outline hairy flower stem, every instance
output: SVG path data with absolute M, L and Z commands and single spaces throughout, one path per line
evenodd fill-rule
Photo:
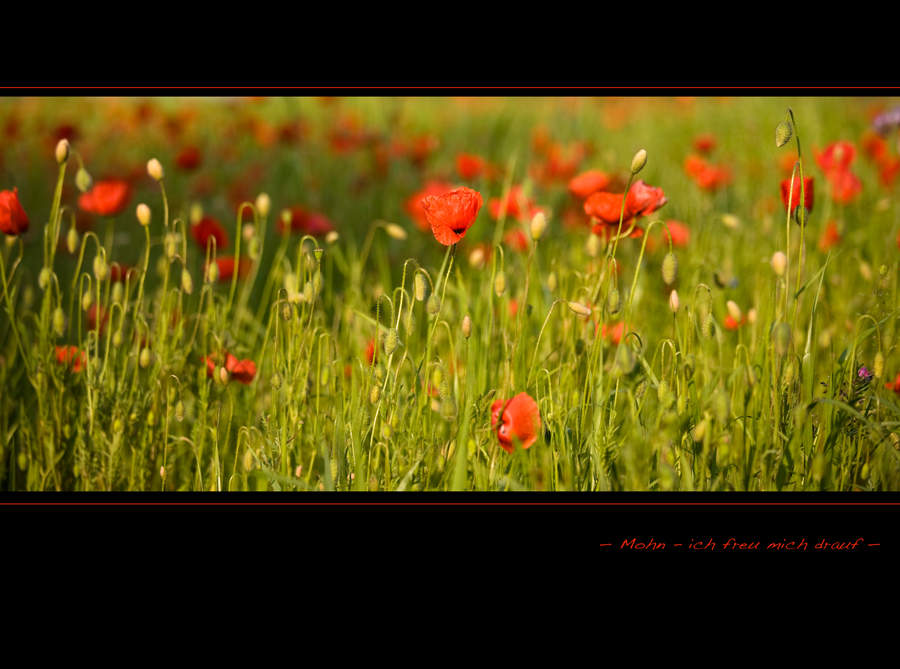
M 231 310 L 234 300 L 238 278 L 240 273 L 240 250 L 242 235 L 242 218 L 244 209 L 249 207 L 253 213 L 254 221 L 254 226 L 258 228 L 258 212 L 254 204 L 249 202 L 243 202 L 239 207 L 237 216 L 234 264 L 231 289 L 229 295 L 223 314 L 223 318 L 227 319 Z M 237 324 L 237 315 L 232 322 L 232 332 L 234 332 Z

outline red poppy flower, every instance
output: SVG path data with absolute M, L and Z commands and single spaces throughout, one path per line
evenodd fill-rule
M 568 189 L 570 193 L 578 199 L 585 200 L 594 193 L 601 191 L 609 186 L 611 179 L 607 174 L 599 170 L 590 170 L 577 175 L 570 180 L 568 184 Z
M 201 159 L 201 155 L 199 149 L 194 146 L 190 146 L 181 151 L 176 158 L 175 162 L 178 167 L 185 170 L 194 170 L 200 165 Z
M 88 328 L 89 330 L 93 330 L 97 329 L 98 310 L 98 306 L 95 302 L 91 307 L 87 314 Z M 99 333 L 102 335 L 108 322 L 109 314 L 107 310 L 99 306 L 99 316 L 100 320 L 99 329 Z
M 377 359 L 378 347 L 374 338 L 369 341 L 366 350 L 366 359 L 371 366 Z
M 900 396 L 900 373 L 899 371 L 893 383 L 889 382 L 885 384 L 885 388 L 891 390 Z
M 230 378 L 238 381 L 246 385 L 251 383 L 255 377 L 257 372 L 256 364 L 252 360 L 246 359 L 239 361 L 231 354 L 226 351 L 224 367 L 229 374 Z M 217 356 L 214 353 L 207 357 L 201 357 L 201 362 L 207 363 L 208 378 L 212 378 L 214 373 Z
M 862 141 L 862 147 L 864 152 L 868 158 L 878 163 L 888 156 L 888 146 L 886 140 L 875 133 L 871 131 L 867 131 L 863 136 Z
M 536 212 L 533 201 L 525 198 L 520 185 L 511 186 L 507 199 L 506 210 L 506 217 L 521 219 L 526 217 L 531 218 Z M 497 220 L 500 214 L 501 206 L 500 198 L 491 198 L 488 204 L 489 212 L 492 219 Z
M 233 256 L 218 257 L 217 262 L 219 271 L 218 282 L 220 283 L 232 280 L 234 274 L 235 264 Z M 238 268 L 238 275 L 239 279 L 245 278 L 251 269 L 251 261 L 243 256 L 240 260 Z M 204 277 L 208 276 L 205 263 L 204 266 Z
M 747 323 L 747 316 L 742 314 L 739 324 L 730 314 L 725 317 L 724 321 L 724 325 L 725 329 L 730 330 L 735 330 Z
M 724 168 L 710 164 L 704 159 L 698 156 L 692 155 L 685 160 L 684 167 L 686 173 L 702 188 L 706 190 L 715 190 L 731 183 L 731 175 L 730 171 Z
M 880 182 L 883 186 L 888 188 L 892 187 L 893 183 L 900 172 L 900 158 L 888 157 L 880 162 Z
M 119 263 L 113 263 L 110 267 L 110 273 L 109 277 L 111 282 L 123 282 L 128 277 L 129 273 L 136 275 L 138 274 L 138 270 L 132 266 L 126 265 L 122 265 Z
M 206 249 L 210 238 L 214 238 L 216 243 L 216 249 L 221 250 L 227 248 L 229 243 L 227 234 L 223 226 L 216 219 L 207 216 L 202 218 L 199 222 L 191 226 L 190 231 L 191 236 L 200 247 L 202 249 Z
M 632 184 L 626 199 L 626 210 L 631 213 L 631 217 L 636 216 L 647 216 L 665 205 L 668 201 L 661 188 L 649 186 L 642 180 L 638 180 Z
M 786 211 L 787 210 L 789 194 L 790 194 L 791 206 L 795 211 L 799 204 L 801 195 L 801 186 L 799 177 L 795 177 L 793 181 L 793 193 L 791 194 L 791 179 L 787 179 L 781 182 L 781 198 Z M 805 192 L 805 206 L 807 210 L 811 212 L 813 208 L 814 194 L 814 177 L 805 177 L 803 180 L 803 189 Z
M 845 205 L 850 203 L 862 192 L 862 182 L 858 177 L 847 169 L 837 170 L 828 173 L 827 177 L 832 187 L 832 197 L 835 203 Z
M 621 321 L 611 326 L 603 325 L 601 332 L 602 332 L 602 337 L 607 338 L 612 344 L 617 345 L 619 344 L 624 333 L 624 322 Z M 595 333 L 600 328 L 600 324 L 598 322 L 595 326 Z
M 707 154 L 711 152 L 717 145 L 717 141 L 716 137 L 710 134 L 701 134 L 694 138 L 693 143 L 696 150 L 702 153 Z
M 473 179 L 481 175 L 484 171 L 486 167 L 486 161 L 479 156 L 473 154 L 459 153 L 456 157 L 456 169 L 462 179 L 469 180 Z
M 856 156 L 856 148 L 852 143 L 844 141 L 840 141 L 830 144 L 821 154 L 813 150 L 816 161 L 820 168 L 827 173 L 833 171 L 842 171 L 847 170 L 854 161 Z
M 67 365 L 71 365 L 71 372 L 80 372 L 87 363 L 85 351 L 80 351 L 75 345 L 68 346 L 55 346 L 56 355 L 56 359 L 59 364 Z
M 836 223 L 831 220 L 823 231 L 818 243 L 818 248 L 822 253 L 826 252 L 840 242 L 842 238 L 838 231 Z
M 332 222 L 322 214 L 311 212 L 300 206 L 295 206 L 288 209 L 291 213 L 291 218 L 290 229 L 292 233 L 309 234 L 315 236 L 319 236 L 324 235 L 334 230 Z M 288 228 L 279 215 L 276 227 L 279 234 L 286 234 Z
M 109 217 L 115 216 L 124 211 L 128 205 L 132 192 L 130 184 L 126 181 L 118 179 L 94 182 L 93 188 L 79 197 L 79 207 L 83 210 L 97 215 Z
M 629 227 L 631 219 L 637 216 L 646 216 L 660 208 L 668 202 L 661 188 L 648 186 L 643 180 L 639 180 L 632 185 L 625 200 L 624 217 L 622 224 L 623 231 Z M 604 192 L 593 193 L 585 202 L 584 209 L 587 214 L 599 222 L 593 229 L 595 234 L 600 234 L 603 225 L 618 228 L 619 218 L 622 213 L 623 194 L 615 194 Z
M 510 231 L 504 236 L 504 242 L 514 249 L 520 252 L 524 252 L 529 250 L 531 245 L 531 239 L 521 228 L 517 228 Z
M 623 194 L 615 194 L 603 191 L 592 193 L 586 200 L 584 206 L 585 213 L 598 221 L 600 225 L 617 226 L 622 214 L 622 206 Z M 626 208 L 624 214 L 622 229 L 628 228 L 627 222 L 632 218 Z
M 497 430 L 497 434 L 500 445 L 506 452 L 512 454 L 515 440 L 519 441 L 522 448 L 527 449 L 536 442 L 541 426 L 540 413 L 536 402 L 526 393 L 523 392 L 508 401 L 498 400 L 493 403 L 491 423 Z
M 426 217 L 436 238 L 441 244 L 448 245 L 454 244 L 461 240 L 471 226 L 483 204 L 482 194 L 466 187 L 461 187 L 443 195 L 426 197 L 422 201 L 422 206 L 425 210 Z
M 425 232 L 430 231 L 431 227 L 426 217 L 422 203 L 424 199 L 430 196 L 440 196 L 454 189 L 453 185 L 445 182 L 438 182 L 432 181 L 427 183 L 421 190 L 411 195 L 404 203 L 404 210 L 413 220 L 419 229 Z
M 27 215 L 21 205 L 17 195 L 17 187 L 11 191 L 5 190 L 0 192 L 0 231 L 8 235 L 18 235 L 27 230 L 29 226 L 29 220 Z

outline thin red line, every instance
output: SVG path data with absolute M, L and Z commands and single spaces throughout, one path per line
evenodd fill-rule
M 15 505 L 210 505 L 214 506 L 231 505 L 327 505 L 354 506 L 370 505 L 379 506 L 422 506 L 426 505 L 473 506 L 495 505 L 510 506 L 567 506 L 571 505 L 610 506 L 847 506 L 900 505 L 900 502 L 843 503 L 839 502 L 798 502 L 794 503 L 758 502 L 735 503 L 717 502 L 674 502 L 670 503 L 662 502 L 653 503 L 635 502 L 283 502 L 277 501 L 263 502 L 128 502 L 108 501 L 110 502 L 0 502 L 0 506 Z

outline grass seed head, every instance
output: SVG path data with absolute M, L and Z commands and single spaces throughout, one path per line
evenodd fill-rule
M 696 364 L 696 360 L 694 355 L 689 353 L 684 358 L 684 365 L 683 365 L 685 374 L 688 379 L 692 378 L 694 373 Z
M 637 175 L 644 167 L 646 163 L 647 159 L 647 154 L 646 150 L 642 149 L 635 154 L 632 161 L 631 166 L 631 171 L 632 175 Z
M 701 326 L 701 332 L 704 338 L 708 340 L 714 337 L 716 333 L 716 323 L 712 312 L 708 313 Z
M 671 285 L 677 280 L 678 264 L 677 257 L 671 252 L 665 256 L 662 266 L 662 275 L 664 280 L 667 285 Z
M 311 281 L 307 281 L 304 285 L 303 294 L 304 300 L 307 302 L 312 302 L 314 297 L 313 285 Z
M 635 391 L 635 396 L 638 400 L 642 398 L 646 392 L 647 384 L 646 378 L 642 378 Z
M 183 401 L 179 399 L 175 407 L 175 417 L 178 422 L 182 422 L 185 417 L 185 407 Z
M 795 377 L 795 370 L 793 360 L 789 360 L 784 370 L 783 375 L 783 383 L 786 390 L 790 388 L 793 384 Z
M 370 390 L 370 402 L 373 404 L 377 404 L 381 397 L 381 386 L 377 384 L 372 386 Z
M 658 391 L 658 398 L 663 407 L 667 409 L 670 408 L 675 399 L 669 385 L 667 380 L 664 379 L 659 382 Z
M 277 391 L 281 388 L 283 380 L 280 374 L 276 370 L 272 375 L 270 381 L 270 385 L 273 390 Z
M 252 470 L 254 462 L 252 454 L 249 448 L 248 448 L 243 455 L 242 462 L 244 469 L 248 472 Z
M 472 322 L 469 316 L 466 315 L 463 320 L 461 329 L 462 329 L 463 336 L 467 339 L 470 337 L 472 328 Z
M 781 148 L 789 142 L 793 134 L 793 126 L 791 122 L 786 120 L 781 123 L 776 127 L 775 134 L 775 142 L 777 148 Z
M 689 402 L 689 396 L 686 392 L 682 392 L 682 394 L 678 397 L 677 402 L 677 412 L 678 416 L 683 416 L 687 410 Z
M 289 302 L 285 302 L 282 307 L 281 313 L 283 320 L 287 322 L 291 320 L 293 315 L 293 310 L 292 306 Z

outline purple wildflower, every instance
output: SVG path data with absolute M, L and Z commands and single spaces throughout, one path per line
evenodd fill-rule
M 858 372 L 858 378 L 866 382 L 871 380 L 873 376 L 873 372 L 869 371 L 865 366 L 861 366 Z
M 872 124 L 875 131 L 883 137 L 886 137 L 900 126 L 900 106 L 898 106 L 880 114 L 873 119 Z

